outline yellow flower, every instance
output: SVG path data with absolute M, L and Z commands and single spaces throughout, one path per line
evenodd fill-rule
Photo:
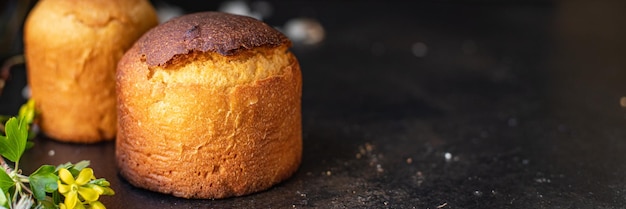
M 101 193 L 89 186 L 88 182 L 93 179 L 95 179 L 92 168 L 85 168 L 81 170 L 78 176 L 74 179 L 73 175 L 65 168 L 61 168 L 59 171 L 59 176 L 60 180 L 57 181 L 58 185 L 58 190 L 64 197 L 65 195 L 64 207 L 68 209 L 80 208 L 84 208 L 80 199 L 79 200 L 79 196 L 88 203 L 93 202 L 98 200 L 100 194 Z
M 89 203 L 90 207 L 88 208 L 93 209 L 106 209 L 106 208 L 102 203 L 98 201 L 93 201 L 95 202 L 91 202 Z
M 85 209 L 85 208 L 82 204 L 78 204 L 73 208 L 76 209 Z M 62 209 L 68 209 L 70 208 L 66 207 L 64 203 L 59 203 L 59 208 Z
M 111 188 L 98 185 L 94 184 L 89 184 L 85 186 L 88 187 L 92 189 L 98 193 L 100 195 L 113 195 L 116 193 Z
M 89 203 L 89 207 L 85 208 L 84 205 L 80 204 L 77 204 L 75 207 L 75 209 L 106 209 L 106 207 L 99 201 L 94 201 Z M 60 209 L 68 209 L 65 205 L 64 203 L 59 203 L 59 205 Z

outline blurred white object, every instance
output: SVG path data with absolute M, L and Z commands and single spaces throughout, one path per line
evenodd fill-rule
M 161 23 L 165 22 L 173 18 L 183 15 L 184 13 L 183 9 L 179 7 L 172 5 L 166 3 L 161 1 L 156 4 L 156 8 L 159 21 Z
M 448 152 L 447 151 L 444 155 L 445 160 L 447 161 L 451 161 L 452 159 L 452 154 Z
M 21 92 L 24 99 L 30 99 L 31 97 L 31 91 L 29 86 L 27 84 L 22 90 L 22 92 Z
M 227 13 L 239 15 L 252 17 L 259 20 L 262 20 L 262 16 L 259 12 L 255 11 L 252 10 L 248 4 L 244 1 L 238 0 L 234 0 L 236 1 L 226 1 L 221 4 L 219 8 L 219 11 Z
M 251 3 L 251 5 L 252 11 L 256 12 L 258 14 L 263 18 L 265 18 L 270 17 L 273 13 L 273 8 L 271 4 L 269 2 L 265 1 L 255 1 Z
M 322 42 L 325 36 L 325 32 L 323 26 L 317 21 L 313 19 L 307 18 L 296 18 L 290 20 L 285 24 L 284 29 L 285 34 L 296 44 L 314 45 Z

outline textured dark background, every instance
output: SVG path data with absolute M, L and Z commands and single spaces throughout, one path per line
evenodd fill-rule
M 114 143 L 87 145 L 63 144 L 39 136 L 34 148 L 26 152 L 23 162 L 27 174 L 42 163 L 55 164 L 85 159 L 91 160 L 97 176 L 111 180 L 117 195 L 100 199 L 112 208 L 393 208 L 626 208 L 626 108 L 620 106 L 620 98 L 626 96 L 626 4 L 622 1 L 421 1 L 417 3 L 362 1 L 325 2 L 311 1 L 280 2 L 273 2 L 274 15 L 265 20 L 272 25 L 281 25 L 291 18 L 306 17 L 317 19 L 326 29 L 326 40 L 317 46 L 298 46 L 293 48 L 300 61 L 304 76 L 303 115 L 304 156 L 300 169 L 292 178 L 266 191 L 242 197 L 219 200 L 187 200 L 134 188 L 118 176 L 114 161 Z M 17 67 L 0 99 L 0 113 L 13 113 L 22 101 L 19 95 L 24 78 L 23 67 Z M 187 3 L 186 11 L 215 10 L 219 4 L 198 5 Z M 417 44 L 428 49 L 418 56 L 411 49 Z

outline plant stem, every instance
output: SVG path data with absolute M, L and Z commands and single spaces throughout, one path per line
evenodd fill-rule
M 18 180 L 14 179 L 15 183 L 15 191 L 13 195 L 12 200 L 13 203 L 17 203 L 17 199 L 18 195 L 21 196 L 25 196 L 24 192 L 29 195 L 33 194 L 32 190 L 23 183 L 29 183 L 29 181 L 28 176 L 22 175 L 20 170 L 13 170 L 6 162 L 4 158 L 0 157 L 0 164 L 6 173 L 9 174 L 13 173 L 15 171 L 15 175 L 17 179 Z M 17 169 L 18 163 L 17 161 L 15 164 L 15 168 Z M 9 208 L 13 208 L 13 204 L 9 204 Z
M 29 194 L 29 195 L 34 193 L 30 190 L 30 188 L 25 185 L 24 184 L 20 182 L 19 184 L 21 185 L 21 188 L 25 190 L 25 192 Z
M 19 184 L 15 184 L 15 188 L 16 186 L 15 191 L 13 197 L 13 201 L 11 202 L 15 203 L 17 202 L 17 198 L 18 194 L 21 190 L 21 185 Z
M 19 178 L 20 182 L 25 183 L 29 183 L 29 177 L 21 174 L 17 174 L 17 175 Z
M 25 63 L 25 59 L 23 54 L 19 54 L 21 55 L 16 55 L 9 58 L 10 59 L 5 60 L 1 68 L 0 69 L 0 78 L 3 80 L 7 80 L 10 75 L 10 68 L 16 65 Z
M 19 64 L 25 63 L 24 55 L 22 53 L 21 55 L 17 55 L 9 58 L 10 59 L 5 60 L 1 68 L 0 69 L 0 96 L 2 93 L 2 91 L 5 85 L 5 81 L 7 80 L 10 75 L 10 70 L 12 66 Z

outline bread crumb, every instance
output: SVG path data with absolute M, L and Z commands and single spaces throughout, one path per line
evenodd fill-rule
M 620 99 L 620 106 L 622 107 L 626 107 L 626 96 L 622 97 Z
M 384 170 L 380 164 L 377 164 L 376 167 L 377 172 L 381 173 L 385 171 Z
M 480 195 L 481 197 L 483 193 L 481 191 L 477 190 L 473 192 L 473 195 L 479 197 Z
M 328 176 L 331 176 L 332 175 L 331 171 L 327 171 L 324 173 Z
M 547 178 L 538 178 L 534 180 L 538 183 L 551 183 L 551 180 Z
M 365 149 L 367 152 L 371 152 L 373 149 L 373 145 L 369 143 L 366 143 L 365 145 Z
M 406 163 L 408 164 L 412 164 L 412 160 L 413 162 L 412 157 L 411 159 L 410 157 L 406 159 Z
M 444 155 L 444 157 L 446 161 L 450 161 L 452 158 L 452 154 L 448 152 L 447 151 Z
M 414 176 L 413 177 L 418 187 L 424 182 L 425 178 L 422 172 L 421 171 L 417 171 L 416 175 Z

